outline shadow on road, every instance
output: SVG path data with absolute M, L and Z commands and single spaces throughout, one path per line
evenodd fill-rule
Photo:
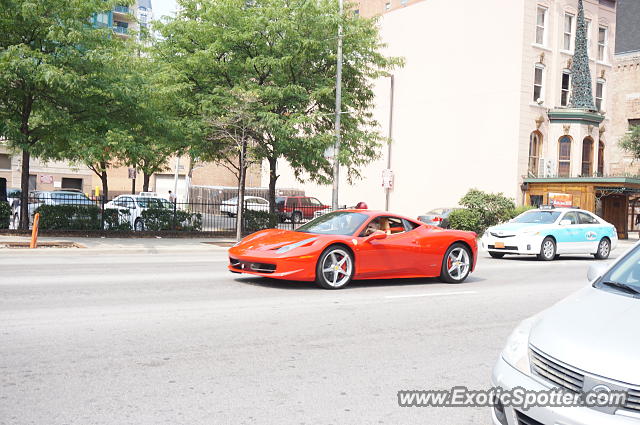
M 359 280 L 354 280 L 348 284 L 345 288 L 341 289 L 346 291 L 359 288 L 378 287 L 434 285 L 435 284 L 448 285 L 452 288 L 461 289 L 466 287 L 471 284 L 477 283 L 487 280 L 483 278 L 470 275 L 463 283 L 457 284 L 448 284 L 441 281 L 437 278 L 407 278 L 385 279 Z M 314 282 L 292 281 L 283 280 L 259 277 L 234 278 L 236 282 L 249 285 L 284 290 L 314 290 L 325 291 L 319 286 Z
M 511 256 L 506 256 L 500 259 L 496 259 L 489 257 L 485 257 L 484 259 L 489 261 L 496 262 L 514 261 L 517 262 L 538 262 L 542 264 L 548 263 L 552 264 L 556 261 L 562 260 L 577 261 L 603 261 L 614 260 L 616 256 L 611 256 L 606 260 L 596 260 L 593 256 L 589 255 L 580 256 L 574 255 L 560 255 L 554 260 L 547 262 L 538 259 L 534 256 L 522 255 L 515 255 Z

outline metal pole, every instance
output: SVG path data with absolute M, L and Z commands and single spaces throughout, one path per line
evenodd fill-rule
M 394 98 L 394 75 L 390 75 L 390 100 L 389 117 L 388 140 L 387 169 L 391 170 L 392 141 L 393 129 L 393 120 Z M 385 210 L 388 211 L 389 210 L 390 198 L 390 194 L 391 188 L 386 188 Z
M 336 97 L 335 120 L 335 141 L 333 157 L 334 161 L 333 168 L 332 210 L 337 210 L 338 208 L 339 171 L 339 155 L 341 136 L 341 106 L 342 76 L 342 64 L 343 60 L 342 41 L 342 34 L 343 0 L 338 0 L 339 4 L 339 14 L 338 35 L 337 58 L 336 85 Z
M 180 159 L 179 155 L 177 156 L 176 157 L 175 169 L 174 178 L 174 189 L 173 194 L 177 202 L 177 197 L 178 193 L 177 192 L 179 176 L 179 171 Z

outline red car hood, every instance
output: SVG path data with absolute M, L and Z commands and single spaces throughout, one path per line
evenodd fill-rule
M 278 229 L 268 229 L 256 233 L 244 239 L 238 246 L 238 247 L 243 249 L 264 251 L 276 249 L 282 246 L 319 236 L 314 234 Z

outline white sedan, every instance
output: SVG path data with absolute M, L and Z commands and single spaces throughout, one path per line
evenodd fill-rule
M 256 196 L 244 196 L 244 202 L 246 209 L 256 211 L 260 211 L 269 212 L 269 203 L 266 199 Z M 221 203 L 220 209 L 221 213 L 227 214 L 230 217 L 235 217 L 237 214 L 238 197 L 235 197 Z
M 527 211 L 507 223 L 489 228 L 482 237 L 480 246 L 495 258 L 501 258 L 506 254 L 532 254 L 537 255 L 538 259 L 547 261 L 555 259 L 558 254 L 592 254 L 598 259 L 605 259 L 616 246 L 618 241 L 617 233 L 614 226 L 588 211 L 574 208 L 542 208 Z

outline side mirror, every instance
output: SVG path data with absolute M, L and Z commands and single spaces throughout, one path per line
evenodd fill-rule
M 388 235 L 384 232 L 380 230 L 376 230 L 376 231 L 367 237 L 364 242 L 370 242 L 374 240 L 378 240 L 385 239 L 387 236 Z
M 610 265 L 609 263 L 600 262 L 591 264 L 588 270 L 587 275 L 588 280 L 591 282 L 600 277 L 604 275 L 604 274 L 608 269 Z
M 570 220 L 561 220 L 559 224 L 559 225 L 564 226 L 572 224 Z

